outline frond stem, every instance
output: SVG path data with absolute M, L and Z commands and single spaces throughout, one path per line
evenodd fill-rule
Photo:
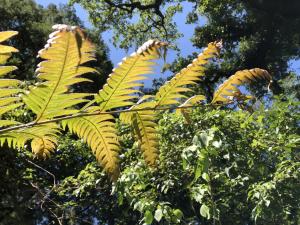
M 97 111 L 89 113 L 84 113 L 84 112 L 73 115 L 65 116 L 43 121 L 36 121 L 28 123 L 10 127 L 3 129 L 0 130 L 0 134 L 10 131 L 11 131 L 24 128 L 36 126 L 51 123 L 58 122 L 64 120 L 76 118 L 80 117 L 84 117 L 98 115 L 116 114 L 133 112 L 146 111 L 152 110 L 155 111 L 163 111 L 180 109 L 191 108 L 197 108 L 202 107 L 213 106 L 214 107 L 224 105 L 222 104 L 214 104 L 208 103 L 210 104 L 202 105 L 185 106 L 169 107 L 156 108 L 136 109 L 131 109 L 117 110 L 106 112 L 108 111 Z

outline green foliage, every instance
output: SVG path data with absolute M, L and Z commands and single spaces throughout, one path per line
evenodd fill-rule
M 190 113 L 191 123 L 186 125 L 184 118 L 174 114 L 164 113 L 159 121 L 160 159 L 156 170 L 148 167 L 140 156 L 138 146 L 127 142 L 132 139 L 131 134 L 124 125 L 119 127 L 120 142 L 122 146 L 121 173 L 120 177 L 112 189 L 109 181 L 98 165 L 94 163 L 90 163 L 79 173 L 74 172 L 72 176 L 63 179 L 53 191 L 50 198 L 45 201 L 45 206 L 53 206 L 59 215 L 64 213 L 66 223 L 83 224 L 96 218 L 103 224 L 135 224 L 139 223 L 158 224 L 250 224 L 298 224 L 300 219 L 299 204 L 299 173 L 300 169 L 299 160 L 299 126 L 296 122 L 299 118 L 299 104 L 289 99 L 283 102 L 281 98 L 275 98 L 271 107 L 260 107 L 252 114 L 240 110 L 236 111 L 204 107 L 194 110 Z M 71 147 L 75 142 L 67 139 L 64 143 L 61 153 L 73 151 L 76 146 Z M 58 203 L 62 208 L 54 206 L 51 201 Z M 60 156 L 55 154 L 51 160 L 55 160 Z M 54 170 L 59 177 L 60 172 Z M 46 166 L 47 162 L 42 163 Z

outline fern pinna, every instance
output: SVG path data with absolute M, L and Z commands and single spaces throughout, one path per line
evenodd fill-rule
M 31 141 L 31 148 L 36 157 L 49 157 L 56 147 L 58 138 L 62 128 L 74 133 L 89 145 L 97 159 L 112 179 L 116 180 L 119 174 L 119 159 L 120 145 L 118 141 L 114 115 L 120 113 L 120 120 L 132 126 L 138 140 L 146 162 L 151 166 L 155 166 L 159 157 L 158 135 L 156 131 L 158 111 L 173 109 L 177 108 L 176 112 L 180 112 L 187 118 L 189 113 L 185 108 L 192 107 L 200 101 L 205 100 L 205 96 L 197 95 L 188 98 L 187 93 L 191 93 L 193 88 L 205 73 L 206 64 L 211 59 L 218 55 L 221 48 L 221 43 L 217 42 L 210 43 L 198 57 L 189 65 L 178 73 L 161 87 L 155 96 L 144 95 L 138 100 L 141 94 L 138 88 L 143 86 L 143 80 L 147 79 L 147 75 L 152 74 L 155 60 L 159 59 L 168 44 L 157 40 L 149 40 L 135 52 L 125 59 L 113 70 L 102 89 L 95 95 L 84 93 L 74 93 L 70 87 L 75 84 L 89 80 L 80 75 L 98 71 L 85 65 L 87 61 L 95 60 L 95 48 L 86 35 L 81 29 L 75 26 L 55 25 L 54 30 L 44 48 L 37 55 L 43 60 L 37 67 L 37 83 L 27 89 L 20 88 L 21 82 L 15 79 L 7 79 L 1 78 L 17 68 L 13 66 L 4 66 L 11 54 L 18 51 L 10 46 L 0 44 L 0 75 L 0 146 L 5 144 L 13 148 L 24 148 L 27 142 Z M 251 82 L 261 78 L 271 80 L 271 76 L 264 70 L 256 69 L 240 71 L 225 81 L 215 93 L 213 100 L 210 104 L 229 104 L 233 97 L 237 98 L 242 95 L 237 85 Z M 7 113 L 19 107 L 23 107 L 29 109 L 36 115 L 33 121 L 25 124 L 7 118 Z M 18 33 L 13 31 L 0 32 L 0 43 L 2 43 Z M 94 100 L 88 100 L 88 96 L 93 96 Z M 88 103 L 81 109 L 83 103 Z

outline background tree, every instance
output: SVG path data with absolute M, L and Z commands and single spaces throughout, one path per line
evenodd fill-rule
M 122 47 L 127 48 L 133 44 L 139 44 L 150 38 L 156 37 L 173 42 L 181 35 L 173 18 L 175 14 L 182 11 L 187 2 L 194 4 L 192 10 L 186 17 L 187 23 L 196 24 L 204 17 L 208 20 L 205 25 L 196 27 L 192 41 L 197 48 L 202 48 L 212 41 L 223 40 L 224 45 L 222 55 L 222 61 L 218 64 L 211 65 L 209 74 L 202 83 L 200 91 L 212 94 L 216 84 L 234 73 L 236 69 L 257 67 L 267 69 L 274 77 L 275 81 L 271 89 L 277 93 L 282 91 L 276 81 L 290 75 L 288 64 L 290 60 L 299 59 L 300 53 L 300 16 L 296 9 L 300 7 L 299 1 L 293 0 L 288 4 L 283 0 L 257 0 L 253 1 L 213 0 L 203 1 L 185 0 L 171 1 L 166 0 L 160 1 L 140 1 L 136 2 L 128 1 L 93 0 L 70 0 L 71 3 L 77 2 L 83 6 L 89 13 L 92 23 L 102 31 L 110 29 L 115 30 L 114 39 L 115 43 Z M 177 71 L 187 65 L 191 57 L 187 59 L 179 58 L 173 63 L 172 72 Z M 110 16 L 114 17 L 113 21 Z

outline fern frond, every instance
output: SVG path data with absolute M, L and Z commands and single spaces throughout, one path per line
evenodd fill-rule
M 216 91 L 215 91 L 212 103 L 223 103 L 225 104 L 231 102 L 233 97 L 240 95 L 241 92 L 238 87 L 240 85 L 247 84 L 264 79 L 268 81 L 271 81 L 272 79 L 271 75 L 265 70 L 257 68 L 254 68 L 254 69 L 238 71 L 228 79 L 222 83 Z
M 12 110 L 22 105 L 19 101 L 20 99 L 18 95 L 22 90 L 17 88 L 21 82 L 15 79 L 5 79 L 1 78 L 0 81 L 0 117 L 7 112 Z M 18 50 L 13 47 L 0 44 L 0 65 L 4 65 L 11 56 L 12 52 L 18 52 Z M 18 34 L 18 32 L 14 31 L 5 31 L 0 33 L 0 43 Z M 15 66 L 0 66 L 0 77 L 4 76 L 4 75 L 17 69 Z M 0 127 L 17 124 L 17 122 L 10 120 L 0 120 Z
M 134 129 L 139 141 L 140 141 L 140 146 L 143 153 L 144 157 L 145 160 L 148 165 L 153 166 L 155 165 L 158 158 L 159 153 L 158 148 L 158 138 L 156 128 L 157 128 L 157 124 L 155 120 L 156 118 L 156 111 L 152 110 L 156 103 L 152 102 L 145 102 L 147 103 L 143 103 L 136 107 L 138 109 L 145 109 L 149 108 L 149 110 L 139 111 L 140 112 L 135 112 L 133 116 L 133 125 Z
M 200 77 L 204 75 L 205 65 L 207 64 L 208 60 L 217 55 L 220 51 L 221 43 L 217 42 L 209 44 L 207 48 L 189 65 L 174 76 L 171 80 L 167 82 L 161 87 L 157 93 L 153 102 L 147 103 L 138 104 L 133 107 L 135 109 L 141 109 L 144 107 L 153 109 L 162 106 L 174 104 L 179 104 L 179 98 L 185 98 L 187 97 L 183 94 L 192 90 L 186 86 L 189 85 L 194 85 L 196 81 L 200 80 Z M 121 117 L 122 120 L 128 122 L 131 117 L 134 128 L 138 138 L 141 143 L 141 150 L 143 151 L 144 157 L 147 163 L 153 166 L 158 157 L 158 140 L 156 130 L 156 118 L 155 111 L 150 109 L 146 111 L 138 111 L 125 116 L 125 115 Z
M 39 80 L 40 79 L 44 81 L 40 84 L 30 88 L 30 92 L 24 96 L 24 101 L 29 108 L 37 115 L 36 121 L 44 120 L 54 118 L 60 116 L 64 116 L 76 113 L 78 110 L 71 107 L 86 100 L 82 99 L 89 94 L 79 93 L 68 93 L 69 86 L 78 83 L 89 80 L 79 76 L 86 73 L 97 72 L 92 68 L 82 66 L 83 63 L 94 59 L 94 54 L 95 48 L 78 27 L 72 27 L 65 25 L 56 25 L 52 27 L 56 30 L 49 36 L 48 44 L 39 53 L 39 57 L 45 60 L 38 65 L 37 71 Z
M 140 145 L 141 150 L 143 154 L 145 160 L 148 165 L 153 166 L 155 165 L 159 154 L 158 147 L 158 139 L 156 129 L 157 125 L 156 120 L 156 112 L 152 109 L 154 109 L 156 104 L 153 101 L 149 102 L 144 102 L 142 101 L 131 107 L 128 112 L 122 113 L 120 116 L 120 120 L 124 123 L 130 124 L 133 128 Z M 153 97 L 154 96 L 147 96 L 143 100 Z M 142 111 L 130 111 L 133 110 L 140 110 L 143 109 Z
M 205 66 L 208 62 L 208 60 L 218 55 L 221 47 L 221 42 L 212 42 L 214 43 L 209 43 L 208 47 L 204 49 L 202 53 L 198 55 L 198 56 L 193 62 L 183 69 L 178 73 L 169 81 L 164 84 L 159 90 L 156 95 L 157 106 L 169 105 L 174 104 L 178 104 L 180 98 L 187 98 L 184 93 L 192 91 L 187 85 L 195 85 L 196 81 L 200 80 L 200 77 L 204 76 Z
M 123 59 L 121 63 L 113 71 L 109 76 L 107 80 L 107 84 L 104 85 L 103 89 L 98 92 L 97 101 L 100 105 L 100 111 L 106 111 L 112 109 L 131 105 L 133 104 L 132 100 L 136 98 L 135 94 L 139 92 L 136 88 L 143 85 L 141 81 L 148 78 L 144 75 L 153 73 L 153 66 L 156 64 L 152 61 L 160 57 L 160 48 L 165 47 L 167 43 L 153 40 L 149 40 L 149 41 L 143 44 L 136 52 L 132 54 L 128 57 Z
M 114 119 L 112 115 L 106 114 L 108 115 L 99 115 L 83 117 L 75 118 L 67 120 L 61 121 L 64 128 L 68 127 L 70 131 L 76 134 L 86 142 L 92 150 L 97 159 L 103 167 L 106 172 L 111 176 L 115 181 L 119 174 L 119 143 L 117 137 L 117 133 L 114 122 L 113 123 Z M 90 107 L 87 111 L 91 112 L 98 109 L 98 107 Z
M 32 140 L 31 146 L 34 153 L 39 157 L 44 157 L 49 155 L 49 152 L 53 150 L 56 143 L 56 139 L 58 132 L 58 128 L 57 124 L 53 123 L 48 123 L 50 124 L 22 128 L 22 129 L 15 130 L 3 133 L 0 133 L 0 147 L 7 143 L 9 147 L 16 148 L 25 148 L 27 142 Z M 38 142 L 42 145 L 37 146 Z M 52 145 L 49 143 L 51 141 Z

